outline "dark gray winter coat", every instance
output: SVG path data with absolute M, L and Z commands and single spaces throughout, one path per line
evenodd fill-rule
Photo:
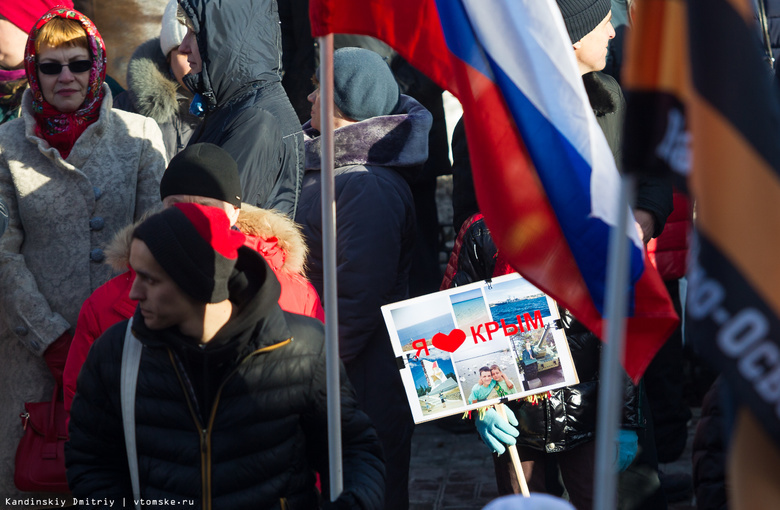
M 187 75 L 184 80 L 189 88 L 203 97 L 206 110 L 202 123 L 190 140 L 190 144 L 208 142 L 216 144 L 228 151 L 238 164 L 243 193 L 242 201 L 266 209 L 276 209 L 294 217 L 303 175 L 303 135 L 299 121 L 282 86 L 279 70 L 281 63 L 281 34 L 276 0 L 232 0 L 228 2 L 197 0 L 178 0 L 196 29 L 198 46 L 203 62 L 203 69 L 200 73 Z
M 357 393 L 359 403 L 375 423 L 387 457 L 387 499 L 385 508 L 394 509 L 408 507 L 408 465 L 413 425 L 409 408 L 380 307 L 407 298 L 410 266 L 416 231 L 414 202 L 404 175 L 411 176 L 420 171 L 428 156 L 428 134 L 432 120 L 431 114 L 415 100 L 402 95 L 397 114 L 375 117 L 340 128 L 334 131 L 337 269 L 340 355 Z M 323 294 L 324 279 L 322 253 L 323 242 L 321 206 L 320 136 L 308 123 L 303 126 L 306 134 L 306 172 L 296 221 L 301 224 L 310 250 L 307 262 L 308 276 L 322 298 L 324 307 L 332 306 Z

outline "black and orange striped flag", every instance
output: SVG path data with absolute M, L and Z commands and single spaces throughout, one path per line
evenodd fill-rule
M 648 30 L 632 42 L 651 65 L 628 74 L 626 85 L 636 91 L 640 106 L 633 113 L 659 118 L 657 125 L 651 122 L 643 127 L 647 143 L 628 148 L 635 165 L 658 168 L 665 165 L 688 176 L 689 190 L 696 204 L 695 233 L 688 275 L 687 332 L 697 352 L 720 370 L 738 397 L 738 403 L 748 405 L 776 443 L 780 443 L 780 268 L 776 238 L 780 230 L 780 100 L 760 48 L 751 0 L 688 0 L 687 4 L 678 0 L 641 0 L 636 17 L 639 30 Z M 642 122 L 635 117 L 633 127 Z

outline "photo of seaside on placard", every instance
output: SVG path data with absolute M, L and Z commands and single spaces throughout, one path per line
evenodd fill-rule
M 424 417 L 441 413 L 451 414 L 465 405 L 461 391 L 449 353 L 431 347 L 428 356 L 420 360 L 411 353 L 407 353 L 408 365 L 412 374 L 421 412 Z
M 452 312 L 449 300 L 444 297 L 440 299 L 430 300 L 423 305 L 417 304 L 391 310 L 392 317 L 403 351 L 413 350 L 412 343 L 417 340 L 425 339 L 427 345 L 430 345 L 430 341 L 436 333 L 448 333 L 454 329 L 455 325 L 452 316 Z
M 528 280 L 515 280 L 499 283 L 495 283 L 490 287 L 485 287 L 485 293 L 493 322 L 499 322 L 503 319 L 508 324 L 516 324 L 518 315 L 522 317 L 527 313 L 532 319 L 536 310 L 541 312 L 542 319 L 546 319 L 551 315 L 548 302 L 548 298 L 544 293 L 527 281 Z
M 450 299 L 458 328 L 465 332 L 469 332 L 471 327 L 476 327 L 491 321 L 490 315 L 482 293 L 481 288 L 450 295 Z

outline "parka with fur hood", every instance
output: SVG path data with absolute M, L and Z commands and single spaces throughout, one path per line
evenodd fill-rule
M 133 53 L 128 64 L 127 75 L 128 89 L 115 97 L 113 107 L 153 118 L 161 128 L 169 161 L 186 146 L 199 122 L 198 118 L 189 112 L 190 94 L 182 88 L 171 74 L 167 59 L 160 47 L 160 37 L 142 43 Z
M 260 209 L 243 203 L 236 227 L 247 236 L 245 245 L 260 253 L 271 268 L 281 285 L 279 304 L 283 310 L 324 320 L 324 313 L 317 292 L 304 275 L 304 264 L 308 251 L 299 226 L 281 213 Z M 98 337 L 115 323 L 131 318 L 138 303 L 128 297 L 136 273 L 128 268 L 130 247 L 134 225 L 130 225 L 118 234 L 106 250 L 107 262 L 116 271 L 125 271 L 96 290 L 83 304 L 69 352 L 63 376 L 65 407 L 69 411 L 76 389 L 77 378 L 91 346 Z
M 276 0 L 233 0 L 226 2 L 199 0 L 179 0 L 179 4 L 194 27 L 203 67 L 201 72 L 184 76 L 185 85 L 202 97 L 205 113 L 203 121 L 190 140 L 190 144 L 208 142 L 218 145 L 229 152 L 238 164 L 244 202 L 266 209 L 276 209 L 294 218 L 303 176 L 303 135 L 299 121 L 281 84 L 281 31 Z

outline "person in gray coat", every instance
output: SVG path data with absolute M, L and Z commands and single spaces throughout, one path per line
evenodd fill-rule
M 43 16 L 31 31 L 25 55 L 26 74 L 30 87 L 23 95 L 21 117 L 0 125 L 0 198 L 8 208 L 8 227 L 0 242 L 0 407 L 0 418 L 0 496 L 16 498 L 26 494 L 17 490 L 13 482 L 15 450 L 24 431 L 18 416 L 24 411 L 24 403 L 50 400 L 56 378 L 60 383 L 67 353 L 82 302 L 111 277 L 111 269 L 104 265 L 103 248 L 117 230 L 141 217 L 147 210 L 159 207 L 159 181 L 166 164 L 164 146 L 159 127 L 151 118 L 112 109 L 112 95 L 105 81 L 106 54 L 102 39 L 93 23 L 77 11 L 57 7 Z

